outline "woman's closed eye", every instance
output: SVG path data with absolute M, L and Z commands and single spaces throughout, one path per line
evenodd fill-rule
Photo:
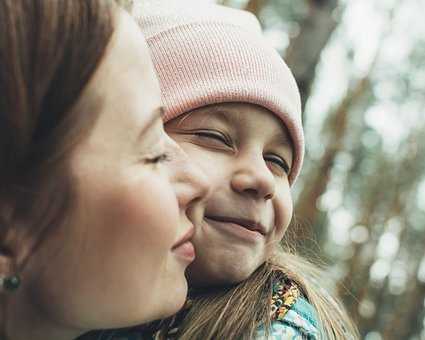
M 143 160 L 145 164 L 156 164 L 163 163 L 170 160 L 171 158 L 169 154 L 170 153 L 165 152 L 164 153 L 160 153 L 155 155 L 150 156 L 146 156 Z
M 290 171 L 290 168 L 288 164 L 285 160 L 285 159 L 277 155 L 273 154 L 269 154 L 264 157 L 265 161 L 268 162 L 272 163 L 274 166 L 278 167 L 281 172 L 282 170 L 288 175 Z

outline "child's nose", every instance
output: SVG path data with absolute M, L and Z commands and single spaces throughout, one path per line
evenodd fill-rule
M 275 178 L 268 167 L 261 154 L 261 157 L 251 157 L 239 162 L 235 171 L 232 177 L 231 184 L 233 190 L 242 194 L 251 196 L 256 199 L 261 199 L 268 200 L 273 198 L 275 191 Z

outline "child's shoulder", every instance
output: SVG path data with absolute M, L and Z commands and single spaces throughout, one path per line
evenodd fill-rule
M 319 326 L 317 314 L 314 308 L 302 294 L 297 284 L 285 276 L 278 273 L 273 283 L 273 287 L 271 305 L 271 325 L 268 331 L 269 339 L 290 339 L 295 340 L 306 339 L 313 340 L 319 338 Z M 256 339 L 265 339 L 267 336 L 263 325 L 257 332 Z
M 314 307 L 304 298 L 300 296 L 296 300 L 289 310 L 288 310 L 283 318 L 279 319 L 275 319 L 271 322 L 271 326 L 269 330 L 269 339 L 278 340 L 288 339 L 295 340 L 314 340 L 319 339 L 319 324 Z M 255 339 L 259 340 L 262 339 L 266 339 L 266 335 L 264 327 L 260 327 L 257 332 Z

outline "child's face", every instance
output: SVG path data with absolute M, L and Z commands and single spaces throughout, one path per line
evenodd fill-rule
M 175 119 L 166 124 L 166 131 L 184 150 L 192 161 L 197 163 L 207 176 L 212 192 L 207 204 L 203 226 L 197 230 L 194 240 L 197 255 L 194 263 L 189 266 L 189 282 L 194 285 L 207 285 L 237 282 L 246 278 L 271 255 L 276 243 L 281 240 L 290 221 L 293 207 L 287 174 L 292 162 L 292 150 L 291 141 L 282 122 L 269 111 L 256 105 L 240 103 L 227 103 L 202 108 Z
M 70 331 L 128 326 L 167 316 L 177 312 L 186 299 L 187 287 L 184 271 L 193 258 L 193 246 L 189 243 L 179 244 L 182 239 L 194 232 L 194 224 L 202 222 L 202 206 L 194 202 L 206 192 L 206 182 L 190 164 L 176 143 L 165 134 L 159 111 L 161 105 L 159 88 L 146 44 L 137 26 L 128 15 L 120 12 L 116 30 L 103 60 L 84 92 L 81 101 L 99 98 L 99 116 L 91 132 L 74 150 L 70 163 L 76 187 L 76 205 L 64 225 L 59 227 L 32 257 L 23 275 L 23 287 L 16 292 L 36 300 L 34 311 L 39 319 L 59 324 Z M 164 162 L 164 153 L 172 154 L 173 162 Z

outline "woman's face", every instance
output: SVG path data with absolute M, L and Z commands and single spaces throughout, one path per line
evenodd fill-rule
M 292 150 L 291 143 L 285 128 L 279 119 L 267 110 L 255 105 L 238 103 L 227 103 L 201 108 L 166 124 L 166 131 L 184 150 L 192 161 L 196 162 L 207 175 L 212 192 L 207 202 L 204 221 L 194 237 L 197 258 L 189 268 L 189 283 L 196 285 L 224 284 L 244 280 L 272 254 L 273 249 L 283 236 L 292 216 L 292 200 L 287 176 L 292 162 Z
M 173 314 L 182 306 L 186 298 L 187 288 L 184 271 L 194 258 L 193 245 L 187 241 L 194 233 L 196 224 L 202 222 L 203 208 L 199 200 L 206 192 L 206 182 L 199 172 L 191 166 L 178 146 L 165 134 L 161 118 L 160 93 L 145 41 L 137 26 L 127 14 L 119 12 L 116 29 L 103 60 L 84 92 L 81 101 L 98 101 L 99 116 L 91 132 L 76 148 L 71 157 L 71 170 L 76 187 L 76 205 L 62 226 L 53 234 L 31 258 L 23 274 L 23 286 L 17 293 L 25 297 L 39 318 L 72 330 L 121 327 L 142 323 Z M 77 114 L 93 114 L 93 112 L 80 112 Z

